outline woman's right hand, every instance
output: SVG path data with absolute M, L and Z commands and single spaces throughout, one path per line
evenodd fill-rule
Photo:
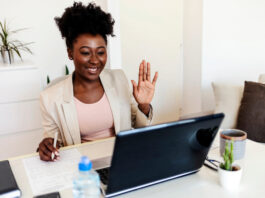
M 55 149 L 53 146 L 54 139 L 52 138 L 45 138 L 40 142 L 38 152 L 39 150 L 39 155 L 41 160 L 45 161 L 58 161 L 56 160 L 60 159 L 59 150 L 58 150 L 60 146 L 59 145 L 58 141 Z M 52 153 L 54 153 L 54 159 L 52 160 Z

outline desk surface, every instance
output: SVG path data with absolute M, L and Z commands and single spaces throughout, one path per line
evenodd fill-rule
M 233 198 L 238 197 L 242 198 L 257 197 L 264 197 L 265 193 L 264 183 L 265 185 L 265 145 L 248 140 L 246 148 L 246 154 L 243 163 L 243 174 L 240 189 L 236 192 L 229 192 L 224 190 L 219 184 L 218 173 L 204 166 L 201 169 L 198 173 L 184 177 L 172 180 L 152 186 L 128 193 L 124 194 L 118 197 L 125 198 L 130 198 L 149 197 L 155 198 L 168 197 L 166 198 L 184 197 L 188 198 L 193 197 L 198 197 Z M 81 154 L 89 156 L 92 160 L 95 159 L 109 156 L 112 154 L 114 142 L 114 138 L 110 138 L 110 139 L 66 147 L 62 149 L 66 149 L 77 148 Z M 22 160 L 38 154 L 33 154 L 29 155 L 9 159 L 13 171 L 18 184 L 22 191 L 23 198 L 33 197 L 31 190 L 23 164 Z M 220 158 L 219 153 L 219 147 L 211 150 L 209 154 L 210 158 Z M 61 196 L 64 198 L 72 197 L 72 193 L 71 189 L 67 189 L 60 192 Z M 214 141 L 218 141 L 218 137 L 217 139 Z

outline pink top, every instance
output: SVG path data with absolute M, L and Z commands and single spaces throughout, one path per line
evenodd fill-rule
M 76 98 L 74 98 L 75 103 L 77 110 L 77 114 L 79 125 L 81 136 L 81 142 L 84 142 L 91 141 L 103 138 L 111 137 L 115 135 L 114 130 L 114 122 L 112 113 L 109 102 L 105 93 L 104 93 L 102 98 L 98 101 L 96 103 L 88 104 L 82 102 Z

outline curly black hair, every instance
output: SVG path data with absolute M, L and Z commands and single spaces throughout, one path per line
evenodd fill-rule
M 72 6 L 65 9 L 65 11 L 61 17 L 54 17 L 55 21 L 61 33 L 62 37 L 66 39 L 66 44 L 67 48 L 73 48 L 73 42 L 80 34 L 87 33 L 94 35 L 101 35 L 104 39 L 107 45 L 107 36 L 109 35 L 114 36 L 113 31 L 113 26 L 115 22 L 111 15 L 109 13 L 105 13 L 100 7 L 95 5 L 94 3 L 90 3 L 86 6 L 81 3 L 83 2 L 74 2 Z

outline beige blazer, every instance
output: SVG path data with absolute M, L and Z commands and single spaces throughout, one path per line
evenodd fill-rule
M 40 104 L 42 116 L 42 122 L 44 130 L 44 137 L 54 137 L 54 133 L 58 131 L 58 139 L 64 146 L 81 143 L 81 139 L 75 103 L 74 102 L 73 87 L 72 74 L 65 77 L 61 80 L 50 86 L 40 93 Z M 114 70 L 104 69 L 100 75 L 100 79 L 110 104 L 114 120 L 114 128 L 116 134 L 123 130 L 128 130 L 128 129 L 146 126 L 150 124 L 153 114 L 152 107 L 148 117 L 139 110 L 130 90 L 127 78 L 122 70 Z

